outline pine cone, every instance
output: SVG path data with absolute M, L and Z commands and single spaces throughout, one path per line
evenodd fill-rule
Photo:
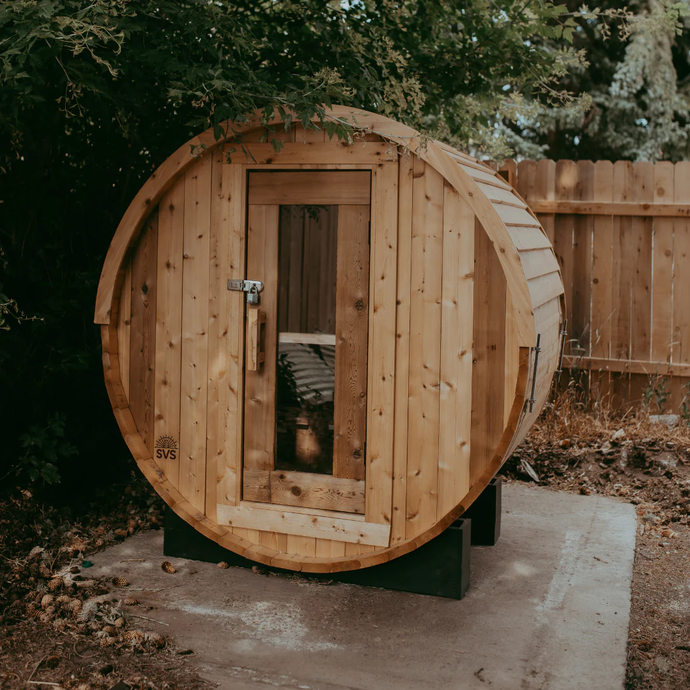
M 153 646 L 158 649 L 161 649 L 165 647 L 165 641 L 163 637 L 159 634 L 155 632 L 151 632 L 146 634 L 146 640 Z
M 122 577 L 116 577 L 112 579 L 112 583 L 117 587 L 123 588 L 128 586 L 129 582 L 126 578 Z
M 53 595 L 50 594 L 46 594 L 42 597 L 41 602 L 41 607 L 45 609 L 48 607 L 53 603 L 54 599 Z
M 65 595 L 59 595 L 55 601 L 56 605 L 63 606 L 67 607 L 70 603 L 71 602 L 71 598 L 69 596 Z
M 62 579 L 59 577 L 55 577 L 50 579 L 47 586 L 49 591 L 54 592 L 62 586 Z
M 128 597 L 123 600 L 123 604 L 126 606 L 135 606 L 139 604 L 138 600 L 132 597 Z
M 229 568 L 229 564 L 223 561 L 219 563 L 217 567 L 223 569 L 227 569 Z
M 116 631 L 114 626 L 109 625 L 107 625 L 102 628 L 101 632 L 105 634 L 110 636 L 115 635 Z
M 145 635 L 142 631 L 136 630 L 132 630 L 124 633 L 123 637 L 126 642 L 132 645 L 139 644 L 144 641 Z
M 114 622 L 114 626 L 117 628 L 122 628 L 124 627 L 126 622 L 124 618 L 120 617 Z
M 172 574 L 176 573 L 176 568 L 168 561 L 166 561 L 162 563 L 161 567 L 163 571 L 167 573 Z

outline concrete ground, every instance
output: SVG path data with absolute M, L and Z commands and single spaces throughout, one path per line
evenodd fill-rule
M 504 486 L 502 535 L 496 547 L 473 547 L 471 586 L 465 599 L 458 601 L 342 584 L 321 584 L 297 578 L 258 574 L 243 568 L 219 569 L 213 564 L 169 558 L 179 571 L 173 575 L 163 572 L 163 533 L 143 533 L 93 556 L 93 576 L 125 576 L 130 582 L 129 592 L 154 609 L 131 611 L 159 621 L 138 620 L 141 626 L 174 638 L 178 647 L 195 650 L 190 660 L 204 677 L 222 689 L 301 688 L 305 690 L 461 690 L 490 687 L 494 690 L 610 690 L 623 688 L 636 525 L 633 507 L 610 498 L 574 495 L 511 484 Z

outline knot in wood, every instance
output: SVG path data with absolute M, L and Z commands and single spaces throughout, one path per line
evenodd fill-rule
M 364 303 L 362 299 L 358 299 L 355 303 L 355 307 L 357 311 L 362 311 L 364 308 Z
M 293 486 L 291 490 L 291 493 L 296 496 L 300 496 L 302 492 L 300 488 L 297 486 Z

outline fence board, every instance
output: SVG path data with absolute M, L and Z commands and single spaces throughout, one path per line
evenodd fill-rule
M 690 271 L 688 267 L 690 260 L 690 219 L 675 219 L 673 251 L 674 255 L 673 284 L 673 337 L 672 362 L 690 363 Z M 690 204 L 690 160 L 675 164 L 674 189 L 674 202 Z M 673 379 L 673 395 L 674 403 L 679 406 L 684 396 L 690 393 L 687 386 L 690 385 L 690 379 L 681 380 Z
M 537 162 L 536 183 L 536 195 L 538 199 L 553 201 L 555 198 L 556 176 L 556 165 L 555 161 L 549 160 L 541 160 Z M 550 241 L 554 243 L 555 214 L 539 214 L 538 218 L 542 225 Z
M 674 222 L 672 218 L 655 218 L 653 224 L 654 241 L 653 245 L 652 302 L 651 360 L 662 361 L 670 361 L 673 332 L 673 308 L 672 297 L 673 275 L 673 232 Z M 653 198 L 655 203 L 674 202 L 674 165 L 669 162 L 662 162 L 653 167 L 654 182 Z
M 566 315 L 572 334 L 573 314 L 573 290 L 574 268 L 573 236 L 575 225 L 575 217 L 571 214 L 560 214 L 556 218 L 553 241 L 554 249 L 560 265 L 563 282 L 566 294 L 571 298 L 566 300 Z M 556 163 L 556 185 L 555 194 L 557 200 L 574 200 L 576 196 L 576 189 L 578 177 L 578 170 L 575 161 L 561 160 Z M 570 336 L 566 348 L 566 354 L 580 354 L 576 346 L 578 342 Z
M 555 250 L 565 285 L 569 332 L 566 365 L 592 371 L 589 380 L 582 379 L 594 398 L 607 398 L 620 405 L 639 402 L 652 376 L 670 377 L 671 405 L 676 411 L 687 394 L 687 367 L 690 363 L 690 270 L 686 269 L 690 255 L 690 162 L 673 163 L 562 161 L 523 161 L 505 168 L 514 174 L 517 191 L 535 210 Z M 509 227 L 516 241 L 538 251 L 544 245 L 532 227 Z M 523 265 L 530 278 L 532 268 L 528 259 Z
M 573 253 L 572 322 L 570 322 L 570 343 L 576 345 L 571 350 L 588 357 L 591 353 L 590 334 L 591 313 L 592 245 L 593 218 L 589 216 L 573 216 Z M 592 161 L 578 161 L 577 166 L 577 177 L 575 187 L 576 198 L 588 200 L 592 198 L 594 191 L 594 165 Z
M 653 218 L 631 217 L 631 233 L 633 245 L 632 264 L 631 319 L 631 335 L 630 358 L 645 360 L 651 358 L 651 298 Z M 634 164 L 634 198 L 647 202 L 652 202 L 654 194 L 654 165 L 648 162 L 639 162 Z

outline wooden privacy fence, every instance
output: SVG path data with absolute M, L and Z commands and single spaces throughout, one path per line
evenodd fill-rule
M 507 161 L 501 170 L 536 213 L 553 244 L 560 264 L 566 292 L 568 328 L 564 365 L 590 372 L 587 384 L 594 398 L 608 398 L 615 405 L 638 402 L 653 389 L 657 392 L 653 398 L 676 411 L 689 393 L 690 375 L 690 161 L 672 163 L 548 160 Z

